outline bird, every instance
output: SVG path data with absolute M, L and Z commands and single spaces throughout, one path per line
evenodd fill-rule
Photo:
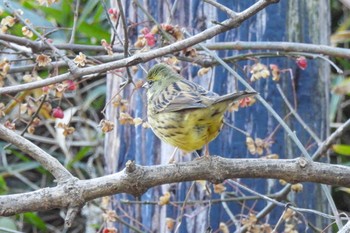
M 153 66 L 148 72 L 144 86 L 147 90 L 146 94 L 147 98 L 147 114 L 148 122 L 155 135 L 163 141 L 188 153 L 201 149 L 206 145 L 217 137 L 223 125 L 224 114 L 231 104 L 244 98 L 256 95 L 256 91 L 241 91 L 220 96 L 216 93 L 207 90 L 203 87 L 193 82 L 186 79 L 179 74 L 168 65 L 160 63 Z M 205 155 L 209 155 L 208 149 Z

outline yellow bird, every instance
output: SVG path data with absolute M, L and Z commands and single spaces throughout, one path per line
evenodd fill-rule
M 232 102 L 237 101 L 246 97 L 253 96 L 257 92 L 240 91 L 242 92 L 232 93 L 221 96 L 213 92 L 208 91 L 194 82 L 186 80 L 167 65 L 163 64 L 157 64 L 149 70 L 144 87 L 148 88 L 147 93 L 148 108 L 147 109 L 148 121 L 155 134 L 162 140 L 186 152 L 190 152 L 201 148 L 217 137 L 222 127 L 223 123 L 224 114 Z

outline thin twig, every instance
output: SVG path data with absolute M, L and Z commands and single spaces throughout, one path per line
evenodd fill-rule
M 275 50 L 289 52 L 302 52 L 319 54 L 332 56 L 337 57 L 350 58 L 350 49 L 336 48 L 332 46 L 324 45 L 309 44 L 305 43 L 285 42 L 281 41 L 277 42 L 257 42 L 239 41 L 234 42 L 218 42 L 214 44 L 207 44 L 205 48 L 212 50 L 233 50 L 231 49 L 240 50 Z
M 223 207 L 226 212 L 226 213 L 230 218 L 230 219 L 233 223 L 234 224 L 236 229 L 238 230 L 236 231 L 240 231 L 241 224 L 240 223 L 236 218 L 232 212 L 231 211 L 226 202 L 222 201 L 224 202 L 221 203 Z M 225 193 L 223 193 L 220 195 L 220 199 L 223 200 L 227 199 L 225 197 Z
M 175 13 L 179 0 L 175 0 L 173 3 L 173 6 L 171 7 L 171 11 L 169 15 L 169 19 L 168 17 L 167 23 L 168 23 L 170 24 L 173 17 Z
M 289 204 L 287 204 L 286 203 L 285 208 L 279 219 L 271 233 L 277 233 L 277 230 L 278 228 L 282 223 L 284 219 L 283 218 L 285 214 L 289 207 Z
M 337 130 L 335 131 L 321 144 L 316 151 L 312 156 L 313 161 L 314 160 L 318 160 L 318 158 L 324 154 L 326 150 L 330 147 L 334 140 L 344 133 L 345 129 L 349 127 L 350 125 L 350 119 L 347 120 L 347 121 L 340 126 L 339 126 Z
M 183 218 L 186 205 L 186 203 L 189 198 L 191 192 L 194 186 L 195 182 L 192 182 L 190 187 L 188 191 L 187 192 L 184 202 L 181 208 L 181 211 L 177 219 L 178 219 L 179 222 L 178 223 L 176 227 L 174 232 L 177 233 L 179 230 L 182 222 L 182 218 Z
M 128 57 L 129 53 L 129 41 L 127 25 L 125 16 L 124 12 L 124 8 L 123 8 L 121 0 L 117 0 L 117 2 L 120 14 L 122 21 L 123 30 L 124 34 L 124 56 L 125 58 Z
M 267 201 L 272 203 L 278 206 L 284 207 L 286 203 L 282 203 L 274 199 L 268 198 L 268 197 L 257 192 L 235 181 L 231 180 L 230 181 L 240 188 L 245 190 L 255 195 L 260 196 Z M 315 214 L 328 219 L 335 219 L 335 216 L 330 215 L 322 212 L 310 209 L 301 208 L 292 206 L 289 206 L 289 208 L 299 212 L 302 212 Z
M 77 24 L 79 12 L 80 0 L 76 0 L 76 5 L 74 13 L 73 25 L 71 33 L 71 38 L 70 36 L 69 44 L 73 44 L 75 40 L 75 36 L 77 27 Z
M 129 55 L 129 44 L 128 29 L 123 6 L 121 0 L 117 0 L 118 8 L 119 8 L 120 16 L 122 20 L 122 23 L 124 35 L 124 56 L 126 59 Z M 126 84 L 125 85 L 132 83 L 135 85 L 133 82 L 132 76 L 129 67 L 126 67 L 126 71 L 128 78 L 128 80 Z
M 229 8 L 215 1 L 211 0 L 203 0 L 203 1 L 208 3 L 214 6 L 220 10 L 224 12 L 229 16 L 232 18 L 233 18 L 237 17 L 237 13 L 232 10 Z
M 34 120 L 35 118 L 36 117 L 37 117 L 42 107 L 45 102 L 47 96 L 46 94 L 41 97 L 42 99 L 35 113 L 31 116 L 31 120 L 30 121 L 23 130 L 21 134 L 19 135 L 23 136 L 24 134 L 30 126 Z
M 322 141 L 321 140 L 308 126 L 303 120 L 300 116 L 291 105 L 287 98 L 284 94 L 279 84 L 277 82 L 276 86 L 278 90 L 279 91 L 282 98 L 291 112 L 303 127 L 310 135 L 316 142 L 319 146 L 320 145 Z
M 117 38 L 120 44 L 123 45 L 123 43 L 121 39 L 118 34 L 117 28 L 116 28 L 119 22 L 119 16 L 116 23 L 115 24 L 111 21 L 110 16 L 108 13 L 107 4 L 106 6 L 105 0 L 101 0 L 100 2 L 101 2 L 105 12 L 106 16 L 107 19 L 112 28 L 114 35 L 113 33 L 113 37 L 111 41 L 111 44 L 114 44 L 114 39 Z
M 339 233 L 346 233 L 350 232 L 350 220 L 344 225 L 345 226 L 341 228 L 338 232 Z
M 252 195 L 252 196 L 232 197 L 225 197 L 224 199 L 220 198 L 221 199 L 201 200 L 187 200 L 186 203 L 187 206 L 191 205 L 204 204 L 219 204 L 223 202 L 237 202 L 251 200 L 261 199 L 261 197 Z M 124 199 L 118 201 L 123 204 L 131 204 L 150 205 L 159 205 L 159 201 L 136 201 Z M 181 205 L 185 202 L 183 201 L 171 201 L 170 204 L 177 205 Z M 269 195 L 265 195 L 271 198 L 276 198 L 277 196 L 276 194 L 273 194 Z

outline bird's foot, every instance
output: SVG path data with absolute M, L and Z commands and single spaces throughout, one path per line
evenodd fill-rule
M 174 157 L 173 157 L 169 159 L 168 164 L 175 164 L 176 161 L 175 161 Z
M 169 159 L 168 164 L 174 164 L 176 162 L 175 159 L 175 155 L 178 149 L 178 147 L 176 147 L 173 152 Z

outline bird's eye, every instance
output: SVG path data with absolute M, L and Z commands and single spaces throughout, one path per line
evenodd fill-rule
M 153 83 L 153 81 L 149 81 L 145 82 L 142 86 L 143 88 L 147 89 L 151 87 Z

